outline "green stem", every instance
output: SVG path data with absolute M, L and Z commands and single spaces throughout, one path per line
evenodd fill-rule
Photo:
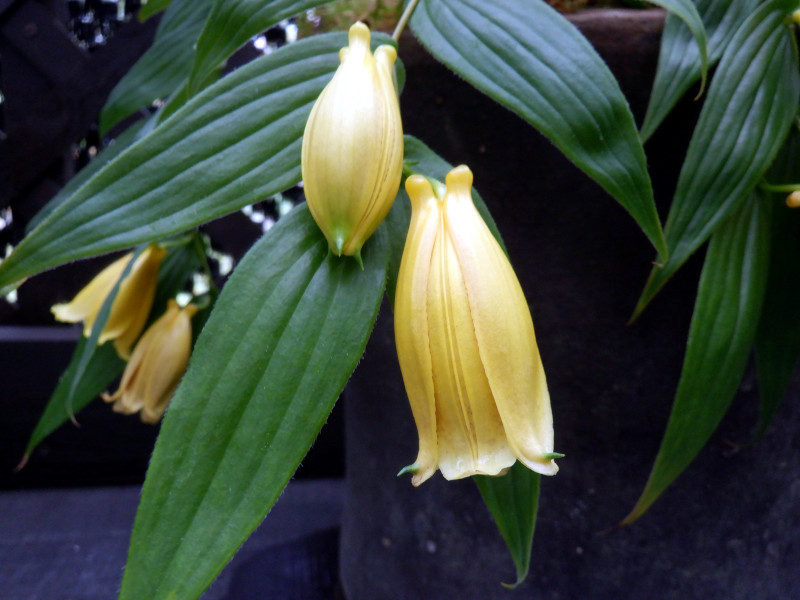
M 764 182 L 762 182 L 759 186 L 762 190 L 775 193 L 791 193 L 796 191 L 800 191 L 800 183 L 787 184 L 779 185 L 775 185 Z
M 393 33 L 392 37 L 395 42 L 399 44 L 399 39 L 410 17 L 417 5 L 419 0 L 410 0 L 403 12 Z

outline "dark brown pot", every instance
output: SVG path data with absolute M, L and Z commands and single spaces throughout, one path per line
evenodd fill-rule
M 642 519 L 632 526 L 601 535 L 625 516 L 641 493 L 664 430 L 680 372 L 699 265 L 696 258 L 672 281 L 635 325 L 625 326 L 655 254 L 629 215 L 528 125 L 466 85 L 406 40 L 401 51 L 408 77 L 402 102 L 406 131 L 421 137 L 452 164 L 467 163 L 497 222 L 531 307 L 553 402 L 557 451 L 565 453 L 558 476 L 544 479 L 529 581 L 512 593 L 499 585 L 514 580 L 513 563 L 472 481 L 445 482 L 439 474 L 416 489 L 396 472 L 416 458 L 417 436 L 397 365 L 390 307 L 384 307 L 365 356 L 346 392 L 346 503 L 341 538 L 341 575 L 347 600 L 538 598 L 591 599 L 780 599 L 800 597 L 800 510 L 800 414 L 796 402 L 786 401 L 766 441 L 737 451 L 727 440 L 746 441 L 757 418 L 757 392 L 753 375 L 748 375 L 732 410 L 703 453 Z M 607 11 L 578 16 L 574 19 L 614 71 L 639 120 L 643 114 L 656 63 L 663 14 L 658 11 Z M 646 146 L 658 201 L 668 203 L 699 106 L 686 100 Z

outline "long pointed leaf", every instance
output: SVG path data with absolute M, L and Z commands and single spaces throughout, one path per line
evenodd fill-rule
M 585 38 L 565 18 L 543 2 L 520 2 L 512 0 L 421 0 L 411 20 L 414 33 L 432 54 L 478 89 L 519 115 L 552 140 L 565 155 L 594 179 L 631 214 L 660 253 L 666 250 L 642 147 L 630 109 L 616 81 L 606 65 Z
M 222 64 L 232 53 L 254 36 L 262 32 L 283 19 L 297 15 L 320 4 L 322 0 L 217 0 L 199 37 L 188 86 L 191 93 L 199 90 L 199 85 L 208 75 Z
M 755 434 L 756 439 L 763 434 L 775 415 L 800 357 L 800 311 L 798 305 L 800 292 L 800 210 L 790 209 L 781 202 L 773 211 L 769 274 L 762 313 L 756 338 L 756 358 L 761 406 L 759 421 Z M 769 181 L 774 184 L 797 183 L 800 179 L 800 132 L 795 127 L 769 174 Z M 783 200 L 778 196 L 772 195 L 774 200 Z
M 108 342 L 102 346 L 95 345 L 87 349 L 88 340 L 84 337 L 80 337 L 70 363 L 65 371 L 31 435 L 25 450 L 23 460 L 23 465 L 35 448 L 49 435 L 70 419 L 71 416 L 79 411 L 108 387 L 111 383 L 123 370 L 125 363 L 117 354 L 112 342 Z M 79 362 L 88 350 L 92 352 L 91 359 L 79 374 L 78 370 Z M 77 384 L 73 387 L 73 383 L 77 378 Z
M 100 117 L 100 132 L 106 132 L 114 125 L 132 113 L 170 95 L 188 77 L 194 57 L 194 45 L 212 6 L 212 0 L 174 0 L 167 9 L 160 23 L 152 45 L 115 87 L 107 100 Z
M 705 87 L 708 71 L 708 44 L 707 35 L 703 21 L 698 9 L 691 0 L 649 0 L 650 3 L 657 5 L 669 11 L 670 15 L 682 21 L 691 33 L 695 43 L 695 53 L 699 59 L 700 74 L 702 82 L 701 86 L 701 90 Z
M 385 241 L 379 233 L 363 249 L 364 271 L 352 259 L 332 257 L 320 232 L 304 204 L 283 219 L 255 244 L 231 276 L 197 342 L 189 369 L 169 407 L 149 468 L 135 525 L 120 597 L 127 600 L 179 598 L 185 600 L 197 598 L 271 508 L 311 444 L 363 352 L 383 294 L 387 253 Z
M 668 15 L 663 31 L 658 64 L 648 107 L 640 132 L 641 140 L 647 140 L 655 131 L 666 116 L 694 82 L 702 77 L 702 62 L 694 34 L 677 15 Z M 758 5 L 758 0 L 696 0 L 697 9 L 702 18 L 708 37 L 708 64 L 714 64 L 720 57 L 738 28 Z
M 517 571 L 517 581 L 509 588 L 520 584 L 526 579 L 530 565 L 532 544 L 538 509 L 541 477 L 517 461 L 506 474 L 500 477 L 475 476 L 473 478 L 509 549 Z
M 785 24 L 784 0 L 771 0 L 756 10 L 737 32 L 720 62 L 687 152 L 665 228 L 669 256 L 658 258 L 634 313 L 638 315 L 662 286 L 709 236 L 719 224 L 743 202 L 764 174 L 779 150 L 795 117 L 800 96 L 800 76 L 792 34 Z
M 738 388 L 754 339 L 766 283 L 769 247 L 769 200 L 753 195 L 712 237 L 701 276 L 682 372 L 666 431 L 646 486 L 636 505 L 622 523 L 628 524 L 640 517 L 659 496 L 686 468 L 707 442 L 727 410 Z
M 151 133 L 107 165 L 33 230 L 0 266 L 0 287 L 65 262 L 127 247 L 180 232 L 239 209 L 291 187 L 300 180 L 300 148 L 305 121 L 317 96 L 339 65 L 338 50 L 347 44 L 344 32 L 317 36 L 288 45 L 268 56 L 253 61 L 202 92 Z M 388 43 L 389 36 L 375 34 L 374 43 Z

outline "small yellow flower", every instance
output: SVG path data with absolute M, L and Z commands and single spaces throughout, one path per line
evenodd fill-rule
M 466 166 L 458 166 L 447 175 L 444 199 L 437 198 L 428 180 L 418 174 L 408 178 L 405 185 L 412 204 L 411 222 L 398 276 L 395 301 L 395 329 L 398 358 L 419 435 L 419 453 L 415 463 L 402 471 L 413 473 L 412 484 L 419 485 L 439 469 L 447 480 L 479 474 L 500 475 L 518 459 L 533 471 L 551 476 L 559 470 L 554 460 L 552 416 L 547 386 L 528 305 L 511 265 L 474 206 L 471 195 L 472 174 Z
M 197 306 L 190 304 L 181 309 L 176 302 L 171 300 L 165 313 L 148 328 L 136 346 L 123 374 L 119 389 L 113 395 L 103 394 L 103 399 L 108 402 L 113 402 L 113 411 L 125 414 L 132 414 L 141 411 L 140 417 L 143 422 L 153 424 L 160 420 L 186 369 L 191 351 L 191 318 L 197 311 Z
M 130 349 L 140 334 L 148 317 L 155 294 L 159 266 L 166 253 L 166 249 L 157 245 L 149 245 L 139 256 L 120 286 L 114 301 L 107 321 L 98 339 L 99 346 L 112 339 L 120 356 L 126 359 L 130 357 Z M 133 256 L 130 252 L 114 262 L 104 269 L 68 303 L 55 305 L 50 309 L 58 321 L 74 323 L 84 321 L 84 336 L 89 338 L 95 320 L 104 302 Z
M 398 100 L 392 74 L 397 51 L 391 46 L 383 45 L 370 53 L 370 31 L 364 23 L 356 23 L 349 29 L 349 46 L 340 51 L 340 66 L 315 103 L 306 125 L 302 147 L 302 173 L 305 196 L 312 215 L 327 239 L 331 250 L 337 255 L 355 256 L 359 260 L 362 246 L 386 216 L 398 191 L 402 172 L 403 136 Z

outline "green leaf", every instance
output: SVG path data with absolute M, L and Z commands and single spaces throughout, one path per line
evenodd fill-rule
M 98 347 L 99 337 L 108 319 L 122 281 L 127 277 L 136 259 L 144 248 L 136 249 L 103 303 L 95 319 L 89 338 L 81 337 L 72 358 L 31 437 L 19 468 L 24 465 L 30 453 L 38 443 L 68 419 L 74 419 L 74 414 L 100 393 L 108 383 L 121 372 L 125 362 L 119 359 L 114 360 L 112 353 L 116 356 L 116 351 L 110 342 Z
M 26 225 L 26 234 L 34 229 L 59 205 L 68 198 L 110 161 L 137 140 L 141 131 L 147 124 L 149 120 L 142 120 L 132 125 L 119 135 L 90 162 L 70 179 L 67 183 Z
M 378 233 L 365 245 L 363 271 L 351 257 L 335 258 L 304 204 L 282 219 L 254 245 L 231 276 L 197 342 L 187 373 L 170 405 L 149 468 L 133 532 L 120 598 L 157 600 L 169 598 L 197 599 L 275 502 L 317 434 L 363 352 L 383 294 L 387 253 L 385 240 Z
M 664 284 L 700 245 L 706 241 L 715 228 L 745 200 L 771 164 L 783 142 L 794 119 L 800 97 L 800 77 L 791 31 L 784 25 L 785 13 L 780 8 L 781 0 L 774 0 L 763 5 L 753 13 L 737 32 L 720 62 L 692 138 L 679 178 L 665 228 L 669 257 L 659 256 L 634 313 L 634 319 Z
M 517 581 L 512 585 L 505 585 L 513 588 L 525 581 L 529 570 L 532 544 L 538 509 L 541 476 L 531 471 L 517 461 L 506 474 L 500 477 L 474 476 L 473 478 L 509 549 L 517 571 Z
M 172 0 L 146 0 L 140 9 L 138 15 L 139 21 L 144 21 L 156 14 L 164 10 L 170 6 Z
M 773 210 L 769 274 L 763 307 L 755 344 L 761 406 L 761 411 L 755 434 L 756 439 L 763 434 L 775 415 L 800 357 L 800 311 L 798 305 L 800 292 L 800 210 L 787 208 L 783 201 L 785 194 L 771 196 L 774 202 L 780 202 Z M 794 127 L 792 132 L 769 173 L 769 182 L 775 184 L 800 183 L 800 132 Z
M 112 342 L 99 346 L 95 343 L 91 346 L 86 338 L 81 335 L 69 365 L 66 369 L 28 441 L 21 465 L 25 464 L 33 451 L 45 438 L 57 429 L 106 389 L 123 370 L 125 363 L 117 354 Z M 81 368 L 82 358 L 88 354 L 91 356 Z
M 174 0 L 166 11 L 159 25 L 152 45 L 142 56 L 111 92 L 100 116 L 100 129 L 103 134 L 121 120 L 142 108 L 149 106 L 155 101 L 164 99 L 180 87 L 189 74 L 194 57 L 194 45 L 212 6 L 212 0 Z
M 104 304 L 107 308 L 99 314 L 90 340 L 81 336 L 71 359 L 30 438 L 23 459 L 23 463 L 39 443 L 105 390 L 123 370 L 126 363 L 117 354 L 112 342 L 97 346 L 97 340 L 107 319 L 118 288 L 116 286 Z M 170 248 L 159 269 L 157 292 L 148 321 L 148 325 L 164 313 L 168 299 L 174 297 L 181 289 L 190 275 L 198 266 L 197 256 L 186 245 Z M 120 280 L 129 272 L 126 268 Z
M 234 52 L 254 36 L 266 30 L 283 19 L 297 15 L 320 4 L 322 0 L 216 0 L 213 8 L 199 37 L 188 86 L 191 94 L 200 89 L 202 81 L 217 68 Z
M 697 96 L 701 95 L 706 83 L 708 71 L 708 57 L 707 36 L 703 20 L 695 4 L 690 0 L 647 0 L 652 4 L 657 5 L 665 9 L 673 16 L 681 20 L 689 30 L 695 42 L 695 55 L 699 54 L 699 61 L 701 80 L 701 89 Z
M 640 133 L 642 140 L 646 140 L 651 136 L 678 101 L 686 92 L 702 75 L 702 61 L 694 34 L 678 16 L 669 15 L 666 20 L 662 37 L 658 65 L 648 107 Z M 708 35 L 708 62 L 713 65 L 720 57 L 736 31 L 744 21 L 757 8 L 758 0 L 696 0 L 696 5 Z
M 764 293 L 769 256 L 769 237 L 770 201 L 753 194 L 712 236 L 700 280 L 681 376 L 666 431 L 648 481 L 638 502 L 622 524 L 628 524 L 639 518 L 669 485 L 682 473 L 704 446 L 726 412 L 738 388 L 754 339 Z
M 611 72 L 586 39 L 560 14 L 543 2 L 521 2 L 513 0 L 421 0 L 411 20 L 414 33 L 432 54 L 475 87 L 519 115 L 551 139 L 562 152 L 596 181 L 632 215 L 656 248 L 662 253 L 666 251 L 643 150 L 630 109 Z
M 338 49 L 347 44 L 344 32 L 316 36 L 286 46 L 267 56 L 254 60 L 203 91 L 152 132 L 108 164 L 34 229 L 0 266 L 0 287 L 69 261 L 119 249 L 177 233 L 232 212 L 294 186 L 301 178 L 300 159 L 303 129 L 313 103 L 338 66 Z M 373 35 L 376 44 L 388 42 L 388 35 Z

